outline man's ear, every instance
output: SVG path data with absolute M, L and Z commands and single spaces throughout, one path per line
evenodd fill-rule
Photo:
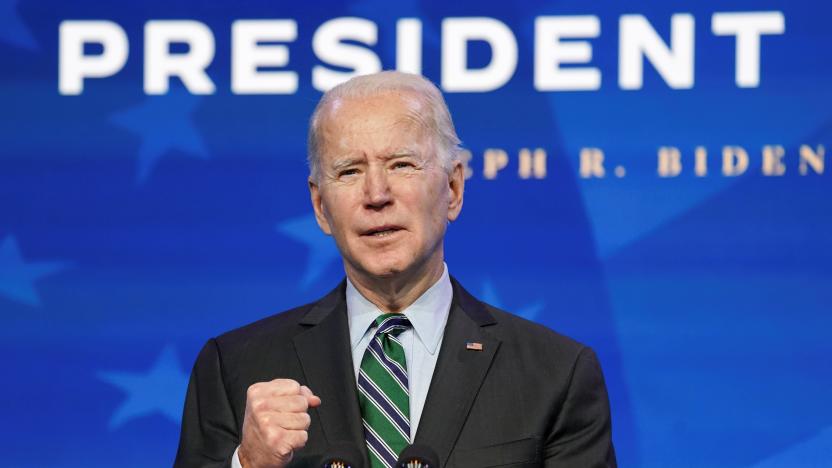
M 449 175 L 449 195 L 450 193 L 448 208 L 448 221 L 453 221 L 457 219 L 462 208 L 464 195 L 465 173 L 465 168 L 461 161 L 457 160 L 454 164 L 453 168 Z
M 331 230 L 325 213 L 325 209 L 319 186 L 315 183 L 311 177 L 308 180 L 311 201 L 313 206 L 314 213 L 318 224 L 322 231 L 327 235 L 331 235 Z

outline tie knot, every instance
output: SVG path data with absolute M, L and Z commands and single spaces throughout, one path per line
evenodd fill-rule
M 410 328 L 411 325 L 408 319 L 405 315 L 398 313 L 390 313 L 386 314 L 383 314 L 377 317 L 374 324 L 377 326 L 376 335 L 383 334 L 389 334 L 395 336 L 407 329 Z

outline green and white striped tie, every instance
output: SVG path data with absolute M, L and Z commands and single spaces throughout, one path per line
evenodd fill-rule
M 406 358 L 403 346 L 396 336 L 411 326 L 409 321 L 403 314 L 391 313 L 380 315 L 375 321 L 376 331 L 362 359 L 358 378 L 359 400 L 363 421 L 365 436 L 372 468 L 393 467 L 400 453 L 410 442 L 409 394 Z

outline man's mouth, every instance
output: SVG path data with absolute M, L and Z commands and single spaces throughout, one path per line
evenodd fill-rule
M 387 225 L 383 226 L 376 227 L 368 230 L 363 233 L 362 236 L 368 236 L 376 238 L 382 238 L 387 237 L 403 229 L 397 226 Z

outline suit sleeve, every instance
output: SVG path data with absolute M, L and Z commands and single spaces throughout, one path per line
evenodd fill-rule
M 617 467 L 612 441 L 609 402 L 602 372 L 595 353 L 590 348 L 583 348 L 577 357 L 565 399 L 553 426 L 546 439 L 544 450 L 545 467 L 554 468 L 579 467 L 583 468 L 606 467 Z
M 210 339 L 200 352 L 191 374 L 185 401 L 178 452 L 174 464 L 174 468 L 201 467 L 230 467 L 233 455 L 240 439 L 234 414 L 224 385 L 219 349 L 215 339 Z

